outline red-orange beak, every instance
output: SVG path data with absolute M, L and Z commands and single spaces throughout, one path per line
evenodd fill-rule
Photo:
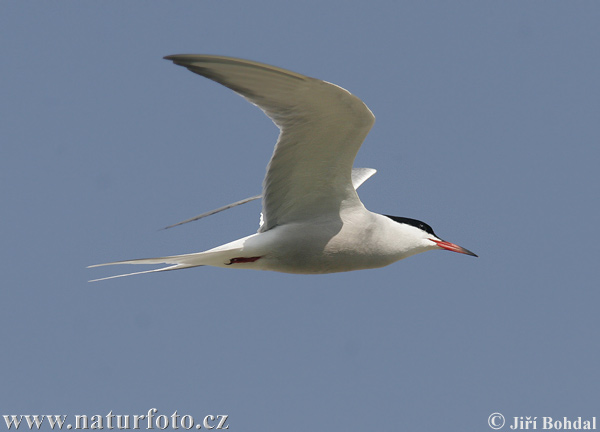
M 436 243 L 440 248 L 451 251 L 473 256 L 478 257 L 476 254 L 462 247 L 452 243 L 438 239 L 430 238 L 430 240 Z

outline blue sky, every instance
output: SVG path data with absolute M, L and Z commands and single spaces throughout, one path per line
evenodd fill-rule
M 0 160 L 2 308 L 0 334 L 4 346 L 0 379 L 0 414 L 143 414 L 153 407 L 161 414 L 229 414 L 230 431 L 383 430 L 488 430 L 487 417 L 497 411 L 507 416 L 599 416 L 600 298 L 598 265 L 600 62 L 598 55 L 600 7 L 596 2 L 438 1 L 393 2 L 317 1 L 296 2 L 221 0 L 169 2 L 4 2 L 0 16 L 1 136 Z M 259 192 L 278 130 L 260 111 L 228 90 L 161 59 L 176 53 L 222 54 L 265 62 L 335 83 L 364 99 L 378 120 L 357 157 L 356 166 L 375 167 L 379 172 L 359 189 L 362 200 L 371 211 L 426 220 L 441 237 L 475 251 L 480 259 L 440 251 L 421 254 L 382 269 L 320 276 L 305 276 L 205 268 L 119 279 L 90 285 L 86 282 L 126 268 L 86 269 L 87 264 L 200 251 L 255 232 L 260 208 L 256 202 L 182 227 L 160 232 L 161 227 Z

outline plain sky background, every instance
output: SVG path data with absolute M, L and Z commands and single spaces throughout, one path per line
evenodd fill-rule
M 485 431 L 489 414 L 498 411 L 507 416 L 600 416 L 599 162 L 600 118 L 600 3 L 589 1 L 283 1 L 205 0 L 197 1 L 2 2 L 0 13 L 0 187 L 1 213 L 0 414 L 108 414 L 143 414 L 153 407 L 161 414 L 229 414 L 230 431 Z M 196 252 L 254 233 L 261 207 L 256 202 L 185 226 L 160 232 L 159 228 L 258 192 L 278 131 L 262 112 L 228 90 L 160 58 L 177 53 L 207 53 L 249 58 L 336 83 L 362 98 L 378 118 L 354 165 L 379 169 L 377 174 L 360 188 L 361 199 L 371 211 L 420 219 L 432 225 L 438 235 L 478 253 L 480 259 L 447 252 L 427 252 L 382 269 L 318 276 L 206 268 L 139 276 L 89 284 L 86 280 L 141 269 L 137 267 L 86 269 L 87 265 L 114 260 Z

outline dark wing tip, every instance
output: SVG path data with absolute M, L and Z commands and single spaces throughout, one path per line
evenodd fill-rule
M 193 59 L 193 57 L 197 57 L 196 55 L 190 54 L 177 54 L 175 55 L 170 55 L 163 57 L 163 59 L 171 61 L 178 65 L 183 65 L 191 63 Z
M 194 56 L 196 55 L 192 54 L 176 54 L 174 55 L 168 55 L 163 57 L 163 59 L 168 60 L 174 61 L 179 59 L 180 60 Z
M 173 55 L 164 56 L 163 59 L 171 61 L 178 65 L 182 65 L 185 66 L 190 64 L 196 61 L 202 60 L 206 61 L 208 59 L 212 58 L 216 58 L 217 56 L 208 55 L 194 54 L 177 54 Z

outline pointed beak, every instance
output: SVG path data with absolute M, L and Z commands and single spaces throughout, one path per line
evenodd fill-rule
M 437 244 L 441 249 L 443 249 L 468 255 L 478 257 L 476 254 L 462 247 L 452 243 L 438 239 L 430 238 L 430 240 Z

